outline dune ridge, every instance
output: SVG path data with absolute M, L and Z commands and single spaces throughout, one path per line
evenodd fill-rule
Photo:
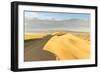
M 87 40 L 85 40 L 81 38 L 70 33 L 69 33 L 59 36 L 55 36 L 57 35 L 53 36 L 50 40 L 49 39 L 43 48 L 43 50 L 53 53 L 55 56 L 56 54 L 57 59 L 62 60 L 78 59 L 89 59 L 90 57 L 90 45 Z

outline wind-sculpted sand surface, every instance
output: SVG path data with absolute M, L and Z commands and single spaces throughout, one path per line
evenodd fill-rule
M 90 57 L 90 46 L 88 42 L 87 41 L 77 37 L 78 36 L 75 36 L 69 33 L 66 34 L 61 36 L 55 36 L 50 39 L 46 44 L 43 49 L 48 51 L 56 55 L 60 61 L 61 60 L 74 59 L 89 59 Z
M 24 41 L 25 39 L 24 49 L 25 47 L 24 52 L 24 61 L 42 61 L 57 60 L 70 60 L 74 59 L 72 60 L 77 59 L 89 59 L 90 57 L 90 36 L 89 32 L 55 32 L 49 33 L 51 32 L 47 33 L 49 32 L 40 32 L 36 33 L 25 33 L 25 37 Z

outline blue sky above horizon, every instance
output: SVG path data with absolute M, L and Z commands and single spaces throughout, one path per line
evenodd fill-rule
M 42 31 L 56 30 L 59 31 L 59 30 L 72 31 L 87 32 L 91 31 L 90 30 L 90 14 L 88 13 L 69 13 L 65 12 L 67 13 L 61 12 L 46 12 L 32 11 L 26 11 L 24 12 L 25 20 L 25 32 L 29 32 Z M 52 21 L 47 21 L 47 20 L 51 20 Z M 37 20 L 34 19 L 36 18 Z M 42 20 L 44 21 L 41 21 Z M 59 21 L 56 21 L 57 20 Z M 65 21 L 62 21 L 63 20 Z
M 85 20 L 89 20 L 90 18 L 90 14 L 86 13 L 71 13 L 57 12 L 48 12 L 36 11 L 37 12 L 33 11 L 35 12 L 31 11 L 25 11 L 25 17 L 31 19 L 32 18 L 45 19 L 49 20 L 50 19 L 62 20 L 75 19 Z

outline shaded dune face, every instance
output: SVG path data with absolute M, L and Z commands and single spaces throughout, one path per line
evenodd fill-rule
M 53 36 L 50 40 L 49 38 L 48 42 L 44 45 L 43 50 L 45 50 L 52 53 L 56 55 L 57 59 L 62 60 L 78 59 L 89 59 L 90 57 L 90 45 L 87 41 L 76 36 L 71 34 L 72 33 L 69 33 L 65 34 L 61 36 Z
M 45 61 L 51 60 L 55 60 L 56 58 L 54 54 L 50 52 L 46 51 L 43 50 L 43 48 L 46 43 L 52 36 L 49 36 L 45 37 L 41 39 L 32 39 L 25 41 L 24 48 L 24 59 L 25 63 L 27 61 L 44 61 L 47 60 Z

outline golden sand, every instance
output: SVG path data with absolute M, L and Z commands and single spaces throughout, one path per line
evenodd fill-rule
M 53 36 L 46 44 L 43 49 L 44 50 L 48 51 L 56 55 L 57 57 L 58 58 L 60 59 L 58 60 L 62 60 L 75 59 L 89 59 L 90 57 L 90 44 L 87 42 L 88 41 L 81 38 L 70 33 L 67 33 L 67 34 L 60 36 Z
M 24 36 L 24 40 L 37 39 L 42 38 L 48 34 L 41 32 L 38 33 L 25 33 Z

